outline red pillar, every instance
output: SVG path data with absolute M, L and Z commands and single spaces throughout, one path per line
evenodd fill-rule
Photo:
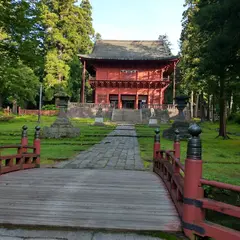
M 25 124 L 22 128 L 22 132 L 21 145 L 19 149 L 18 150 L 18 154 L 20 154 L 20 155 L 27 152 L 27 148 L 23 146 L 27 146 L 28 144 L 28 139 L 27 132 L 28 128 Z M 16 163 L 18 164 L 22 167 L 20 168 L 23 169 L 23 165 L 25 162 L 25 161 L 24 157 L 20 157 L 22 158 Z
M 135 109 L 138 109 L 138 94 L 136 94 L 135 107 Z
M 118 89 L 118 109 L 121 109 L 122 108 L 122 104 L 121 99 L 120 89 Z
M 23 153 L 27 152 L 27 148 L 22 146 L 26 146 L 28 145 L 28 137 L 27 132 L 28 128 L 25 124 L 22 128 L 22 135 L 21 142 L 22 150 L 21 148 L 21 153 Z
M 200 180 L 202 177 L 202 158 L 201 154 L 202 150 L 201 147 L 201 141 L 199 136 L 201 132 L 201 128 L 197 124 L 193 124 L 189 129 L 189 133 L 191 134 L 192 138 L 190 138 L 188 142 L 187 153 L 187 158 L 185 162 L 184 192 L 183 218 L 183 227 L 185 235 L 189 237 L 190 239 L 194 239 L 194 233 L 191 229 L 194 227 L 198 228 L 200 232 L 202 228 L 198 225 L 204 221 L 204 212 L 199 205 L 197 207 L 197 199 L 203 198 L 204 194 L 203 193 L 203 189 L 201 186 Z M 205 234 L 199 232 L 199 235 Z
M 97 89 L 95 89 L 94 98 L 94 103 L 97 104 L 98 104 L 97 99 Z
M 177 62 L 174 62 L 174 67 L 173 82 L 173 104 L 175 104 L 176 90 L 176 68 Z
M 86 69 L 86 61 L 84 61 L 83 66 L 82 76 L 82 80 L 81 95 L 81 103 L 84 103 L 85 101 L 85 83 Z
M 165 88 L 164 88 L 162 89 L 161 90 L 161 105 L 165 104 L 164 103 L 164 96 Z
M 159 155 L 158 153 L 160 150 L 160 131 L 161 130 L 157 129 L 155 131 L 154 143 L 153 156 L 154 161 Z

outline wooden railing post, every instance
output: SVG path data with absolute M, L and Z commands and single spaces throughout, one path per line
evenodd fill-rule
M 176 129 L 175 132 L 174 144 L 173 145 L 175 159 L 176 158 L 180 160 L 180 133 L 178 129 Z M 174 164 L 173 169 L 174 173 L 180 173 L 180 168 L 176 162 L 174 162 Z
M 25 124 L 22 128 L 22 135 L 21 142 L 21 146 L 22 150 L 21 148 L 21 153 L 25 153 L 27 152 L 27 148 L 22 146 L 27 146 L 28 144 L 28 135 L 27 130 L 28 132 L 28 128 Z
M 196 124 L 194 124 L 189 127 L 189 132 L 192 137 L 189 139 L 187 149 L 187 157 L 185 163 L 185 175 L 184 182 L 183 217 L 182 222 L 185 235 L 191 239 L 195 239 L 194 232 L 200 235 L 204 235 L 205 231 L 202 227 L 197 224 L 203 222 L 204 218 L 204 212 L 201 208 L 201 202 L 196 200 L 203 197 L 203 189 L 201 186 L 200 180 L 202 177 L 202 151 L 201 140 L 199 136 L 202 131 L 200 127 Z
M 27 146 L 28 144 L 28 136 L 27 132 L 28 128 L 25 124 L 22 128 L 22 133 L 20 147 L 18 149 L 18 154 L 22 155 L 22 154 L 27 152 L 27 148 L 23 146 Z M 18 158 L 16 163 L 17 165 L 21 165 L 21 169 L 23 169 L 23 165 L 25 160 L 23 156 L 19 157 L 21 158 Z
M 160 151 L 160 131 L 158 127 L 155 131 L 154 142 L 153 157 L 154 161 L 158 156 L 158 152 Z
M 37 155 L 36 160 L 36 167 L 40 167 L 40 129 L 42 129 L 38 126 L 36 126 L 35 129 L 34 143 L 33 144 L 35 148 L 34 149 L 34 153 Z

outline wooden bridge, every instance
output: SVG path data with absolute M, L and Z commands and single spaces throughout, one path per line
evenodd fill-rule
M 204 198 L 203 184 L 219 188 L 240 192 L 240 187 L 203 179 L 202 175 L 201 142 L 200 137 L 201 129 L 196 125 L 192 125 L 188 131 L 192 136 L 188 143 L 187 158 L 184 165 L 180 161 L 180 143 L 178 130 L 176 135 L 172 150 L 161 150 L 160 143 L 160 131 L 156 130 L 153 154 L 154 161 L 153 172 L 137 171 L 70 169 L 39 169 L 40 163 L 40 141 L 39 136 L 40 128 L 36 126 L 35 138 L 32 146 L 28 145 L 27 128 L 23 126 L 21 144 L 1 147 L 2 148 L 17 148 L 17 155 L 0 156 L 0 194 L 0 226 L 60 228 L 114 230 L 123 231 L 161 231 L 178 232 L 183 230 L 186 236 L 193 240 L 197 237 L 209 237 L 222 240 L 228 239 L 235 240 L 240 240 L 240 232 L 205 221 L 204 210 L 209 209 L 235 217 L 240 219 L 240 207 L 234 206 Z

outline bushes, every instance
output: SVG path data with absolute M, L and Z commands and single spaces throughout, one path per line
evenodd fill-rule
M 44 105 L 42 108 L 42 110 L 58 110 L 58 109 L 54 104 L 50 104 L 48 105 Z
M 14 115 L 6 115 L 4 112 L 0 111 L 0 122 L 7 122 L 14 118 Z
M 15 118 L 13 117 L 15 116 L 0 116 L 0 122 L 7 122 Z
M 228 120 L 238 124 L 240 124 L 240 112 L 235 113 L 231 114 L 228 118 Z

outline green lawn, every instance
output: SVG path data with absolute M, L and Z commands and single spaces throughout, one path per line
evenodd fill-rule
M 229 135 L 231 139 L 227 140 L 223 140 L 219 138 L 216 138 L 217 134 L 218 134 L 216 130 L 218 128 L 218 124 L 208 123 L 201 124 L 203 132 L 201 135 L 203 150 L 203 162 L 204 160 L 203 173 L 204 177 L 211 180 L 215 180 L 224 182 L 234 184 L 240 185 L 240 136 Z M 136 128 L 139 138 L 138 138 L 140 146 L 141 157 L 143 158 L 146 167 L 150 167 L 152 162 L 154 135 L 154 129 L 147 126 L 141 125 L 137 125 Z M 173 149 L 173 142 L 165 139 L 161 137 L 161 149 Z M 183 164 L 186 157 L 186 152 L 187 142 L 182 140 L 181 145 L 181 160 Z M 229 124 L 226 131 L 240 133 L 240 125 L 234 124 Z M 165 129 L 171 126 L 167 124 L 160 126 L 161 136 L 164 129 Z
M 72 119 L 73 126 L 80 128 L 81 133 L 80 137 L 69 139 L 41 139 L 41 164 L 52 164 L 58 161 L 65 160 L 70 158 L 78 154 L 82 151 L 87 149 L 93 145 L 101 141 L 108 134 L 115 128 L 115 125 L 108 123 L 104 126 L 93 126 L 94 120 L 92 119 Z M 21 129 L 24 124 L 28 126 L 29 144 L 32 144 L 34 133 L 34 129 L 37 124 L 37 117 L 33 116 L 24 116 L 22 117 L 17 117 L 7 122 L 0 122 L 0 145 L 15 144 L 19 144 L 21 137 Z M 56 118 L 54 117 L 42 117 L 40 127 L 49 126 L 53 123 Z M 2 151 L 1 154 L 6 154 L 15 153 L 17 150 L 9 150 L 5 151 Z

